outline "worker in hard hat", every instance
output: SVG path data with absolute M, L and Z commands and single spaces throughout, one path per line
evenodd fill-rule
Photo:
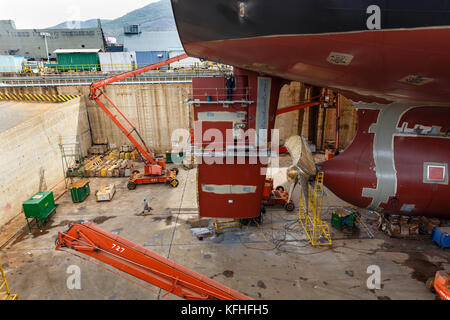
M 145 211 L 148 211 L 148 214 L 150 214 L 150 211 L 154 209 L 150 207 L 146 198 L 144 196 L 143 200 L 144 204 L 144 208 L 142 212 L 138 215 L 145 215 Z
M 232 100 L 233 92 L 233 91 L 235 88 L 235 79 L 233 75 L 232 74 L 228 74 L 226 77 L 226 84 L 227 100 L 230 101 Z

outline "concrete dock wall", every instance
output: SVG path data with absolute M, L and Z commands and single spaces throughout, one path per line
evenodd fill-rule
M 173 83 L 175 84 L 110 85 L 104 89 L 106 94 L 137 129 L 144 139 L 148 146 L 156 152 L 172 151 L 171 134 L 176 129 L 189 129 L 193 127 L 193 117 L 192 106 L 182 102 L 192 90 L 192 85 L 188 83 Z M 125 144 L 130 144 L 129 140 L 100 107 L 93 101 L 89 100 L 89 86 L 58 86 L 56 87 L 8 88 L 6 92 L 21 93 L 27 93 L 81 95 L 87 107 L 93 139 L 102 138 L 108 138 L 109 142 L 118 146 Z M 114 114 L 119 114 L 113 109 L 109 109 Z M 126 125 L 127 131 L 132 128 Z M 105 103 L 106 99 L 100 99 Z
M 171 135 L 175 129 L 188 129 L 193 128 L 193 106 L 182 102 L 192 90 L 191 83 L 180 83 L 117 85 L 106 86 L 105 92 L 121 111 L 139 131 L 148 145 L 156 152 L 161 153 L 172 150 Z M 89 93 L 89 86 L 61 86 L 52 87 L 21 87 L 0 89 L 1 92 L 73 95 L 82 95 L 87 107 L 93 139 L 102 138 L 108 138 L 109 142 L 118 146 L 131 143 L 122 132 L 96 103 L 88 99 Z M 276 120 L 275 128 L 280 130 L 280 143 L 283 144 L 286 139 L 293 135 L 300 134 L 311 140 L 308 136 L 308 116 L 309 110 L 305 109 L 281 115 Z M 345 148 L 352 140 L 356 131 L 356 113 L 351 103 L 344 99 L 341 121 L 340 142 L 341 148 Z M 293 81 L 290 85 L 285 85 L 280 93 L 279 108 L 303 103 L 309 99 L 308 92 L 303 84 Z M 327 110 L 326 115 L 325 127 L 322 126 L 323 109 L 319 113 L 317 141 L 311 141 L 321 147 L 322 129 L 324 133 L 324 141 L 334 138 L 334 110 Z M 118 114 L 111 108 L 112 113 Z
M 22 209 L 22 203 L 38 191 L 50 190 L 64 180 L 61 154 L 59 146 L 60 140 L 64 143 L 80 141 L 85 155 L 91 140 L 87 115 L 86 106 L 83 99 L 77 98 L 68 102 L 57 104 L 52 104 L 43 112 L 11 128 L 0 133 L 0 226 L 6 223 L 20 213 Z

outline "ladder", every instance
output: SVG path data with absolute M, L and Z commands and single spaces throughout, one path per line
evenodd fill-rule
M 62 161 L 62 165 L 65 182 L 66 188 L 73 183 L 73 175 L 68 171 L 71 169 L 70 165 L 78 161 L 80 167 L 79 168 L 80 170 L 83 163 L 83 158 L 80 143 L 78 142 L 74 142 L 62 143 L 62 139 L 60 137 L 59 145 L 61 152 Z
M 314 183 L 313 190 L 308 191 L 308 199 L 304 199 L 303 191 L 301 189 L 300 192 L 299 221 L 303 228 L 310 242 L 314 246 L 332 245 L 332 241 L 328 224 L 323 221 L 321 217 L 323 194 L 324 196 L 323 183 L 324 172 L 318 172 Z M 308 201 L 308 206 L 306 206 L 306 201 Z
M 6 278 L 5 274 L 0 264 L 1 279 L 0 280 L 0 300 L 18 300 L 18 295 L 16 294 L 11 294 Z

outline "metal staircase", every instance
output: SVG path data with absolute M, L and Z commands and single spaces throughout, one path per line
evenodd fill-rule
M 328 224 L 321 219 L 322 203 L 324 193 L 323 188 L 323 182 L 324 172 L 318 172 L 315 181 L 312 192 L 308 192 L 308 199 L 304 199 L 303 192 L 301 189 L 300 193 L 299 220 L 309 240 L 313 246 L 318 246 L 331 245 L 332 241 Z M 308 206 L 306 206 L 306 201 L 308 201 Z
M 16 294 L 11 294 L 6 278 L 5 274 L 0 264 L 1 279 L 0 280 L 0 300 L 18 300 L 18 295 Z

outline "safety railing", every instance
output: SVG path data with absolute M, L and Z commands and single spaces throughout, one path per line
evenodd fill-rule
M 226 103 L 233 104 L 237 103 L 242 104 L 249 104 L 255 101 L 249 101 L 252 91 L 252 87 L 244 87 L 226 88 L 225 82 L 223 87 L 211 88 L 196 88 L 195 92 L 206 92 L 203 94 L 195 94 L 191 92 L 184 92 L 184 100 L 193 104 L 200 103 L 200 104 L 211 103 Z
M 51 86 L 88 86 L 97 81 L 105 78 L 105 75 L 101 73 L 99 74 L 87 73 L 85 74 L 57 74 L 41 76 L 32 75 L 28 76 L 0 77 L 0 87 L 28 87 Z M 193 78 L 198 77 L 211 77 L 220 76 L 220 73 L 207 71 L 196 73 L 188 73 L 184 71 L 168 72 L 161 72 L 148 73 L 133 78 L 125 79 L 111 85 L 155 84 L 186 83 L 191 83 Z
M 126 63 L 124 64 L 71 64 L 69 65 L 55 64 L 9 66 L 4 66 L 0 65 L 0 73 L 54 73 L 77 72 L 81 72 L 85 73 L 90 72 L 125 72 L 137 69 L 148 64 Z M 155 70 L 178 71 L 188 71 L 192 72 L 215 71 L 227 72 L 233 69 L 232 67 L 220 64 L 204 63 L 189 63 L 177 62 Z
M 10 289 L 7 282 L 5 274 L 0 264 L 0 300 L 18 300 L 18 295 L 16 294 L 11 294 Z
M 0 73 L 20 73 L 24 72 L 24 68 L 21 66 L 1 66 L 0 64 Z

